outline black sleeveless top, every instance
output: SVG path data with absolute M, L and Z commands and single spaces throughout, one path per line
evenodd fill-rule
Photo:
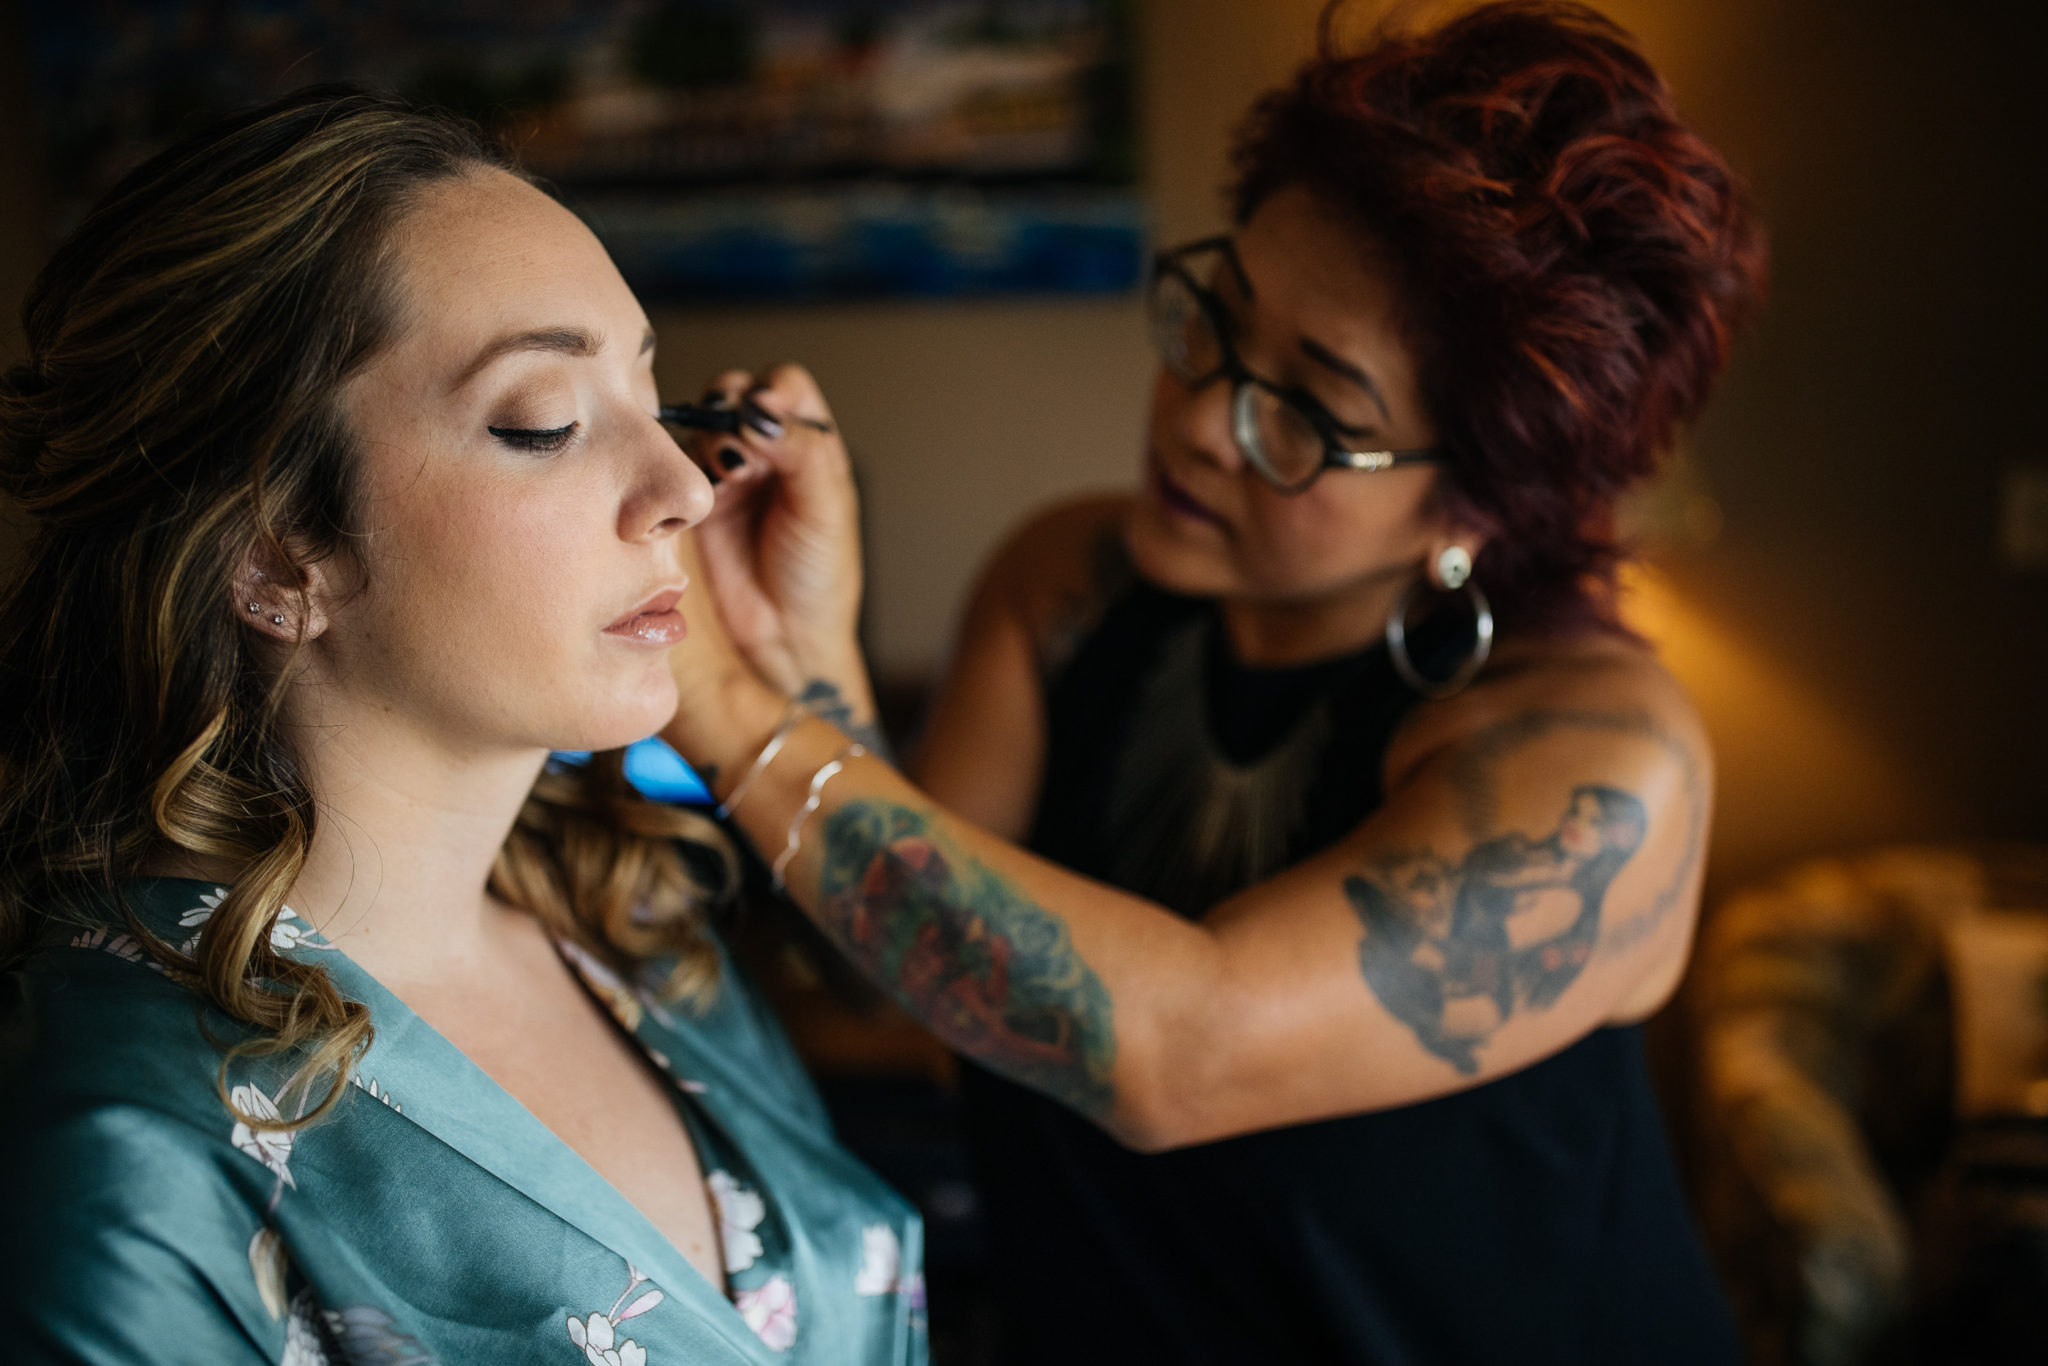
M 1607 1028 L 1524 1070 L 1450 1096 L 1389 1111 L 1283 1128 L 1153 1155 L 1133 1154 L 1067 1109 L 972 1065 L 964 1069 L 964 1110 L 984 1193 L 1010 1360 L 1020 1363 L 1371 1363 L 1380 1366 L 1510 1363 L 1735 1363 L 1734 1330 L 1680 1195 L 1635 1029 Z M 1171 796 L 1172 776 L 1134 774 L 1129 759 L 1187 695 L 1203 701 L 1211 744 L 1237 766 L 1312 741 L 1284 833 L 1286 863 L 1332 844 L 1381 805 L 1382 755 L 1415 695 L 1398 681 L 1383 647 L 1293 670 L 1248 670 L 1229 659 L 1212 605 L 1139 586 L 1117 602 L 1049 687 L 1049 766 L 1029 845 L 1063 865 L 1195 914 L 1231 889 L 1228 875 L 1132 865 L 1130 832 Z M 1417 662 L 1434 677 L 1450 672 L 1470 630 L 1430 631 L 1412 633 Z

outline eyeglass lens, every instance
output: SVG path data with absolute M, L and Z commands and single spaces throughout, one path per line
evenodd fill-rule
M 1210 315 L 1188 282 L 1177 271 L 1165 271 L 1156 280 L 1151 297 L 1151 327 L 1154 344 L 1164 364 L 1181 380 L 1195 384 L 1214 376 L 1223 367 L 1223 351 Z
M 1273 481 L 1289 487 L 1307 483 L 1321 470 L 1325 455 L 1324 439 L 1302 411 L 1264 386 L 1239 373 L 1231 375 L 1236 382 L 1232 405 L 1233 432 L 1243 453 Z M 1151 296 L 1151 328 L 1156 349 L 1167 369 L 1186 384 L 1203 384 L 1228 369 L 1227 353 L 1210 312 L 1187 280 L 1176 270 L 1163 270 L 1156 279 Z
M 1326 457 L 1325 439 L 1299 408 L 1257 382 L 1242 382 L 1237 388 L 1233 405 L 1237 440 L 1249 458 L 1264 466 L 1269 476 L 1286 488 L 1306 484 L 1320 472 Z

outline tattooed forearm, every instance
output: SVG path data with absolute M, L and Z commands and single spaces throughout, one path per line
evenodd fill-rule
M 893 763 L 894 757 L 888 741 L 877 720 L 854 721 L 854 709 L 838 685 L 825 678 L 810 680 L 796 699 L 814 714 L 836 726 L 852 740 L 860 744 L 871 753 Z
M 1115 1053 L 1110 994 L 1074 949 L 1065 922 L 935 832 L 925 813 L 893 803 L 857 801 L 840 808 L 827 823 L 820 888 L 820 922 L 895 999 L 946 1041 L 979 1061 L 1094 1118 L 1106 1116 L 1115 1100 L 1110 1075 Z
M 1346 878 L 1343 890 L 1366 930 L 1359 949 L 1361 973 L 1383 1006 L 1406 1025 L 1424 1047 L 1468 1076 L 1479 1069 L 1477 1050 L 1520 1009 L 1544 1009 L 1555 1003 L 1580 974 L 1598 940 L 1604 895 L 1619 870 L 1644 842 L 1648 813 L 1639 797 L 1612 787 L 1589 785 L 1576 789 L 1556 829 L 1539 841 L 1515 834 L 1482 842 L 1455 866 L 1428 852 L 1383 860 L 1365 875 Z M 1549 916 L 1536 936 L 1522 929 L 1522 921 Z

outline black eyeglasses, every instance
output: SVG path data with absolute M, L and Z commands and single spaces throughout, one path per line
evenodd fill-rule
M 1441 448 L 1350 450 L 1339 422 L 1310 394 L 1298 388 L 1283 388 L 1254 374 L 1242 363 L 1230 341 L 1229 316 L 1217 295 L 1196 277 L 1194 262 L 1207 255 L 1243 277 L 1229 238 L 1216 236 L 1157 254 L 1148 289 L 1148 313 L 1153 343 L 1168 371 L 1193 390 L 1225 377 L 1232 383 L 1232 433 L 1245 459 L 1268 482 L 1285 493 L 1303 492 L 1328 467 L 1374 472 L 1406 464 L 1442 462 L 1448 454 Z

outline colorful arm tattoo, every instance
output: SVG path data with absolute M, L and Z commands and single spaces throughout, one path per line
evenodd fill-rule
M 1115 1100 L 1110 1074 L 1116 1051 L 1110 992 L 1074 950 L 1067 925 L 936 831 L 927 813 L 891 802 L 855 801 L 835 812 L 826 825 L 819 919 L 854 959 L 903 1006 L 951 1045 L 982 1063 L 1095 1119 L 1106 1117 Z

